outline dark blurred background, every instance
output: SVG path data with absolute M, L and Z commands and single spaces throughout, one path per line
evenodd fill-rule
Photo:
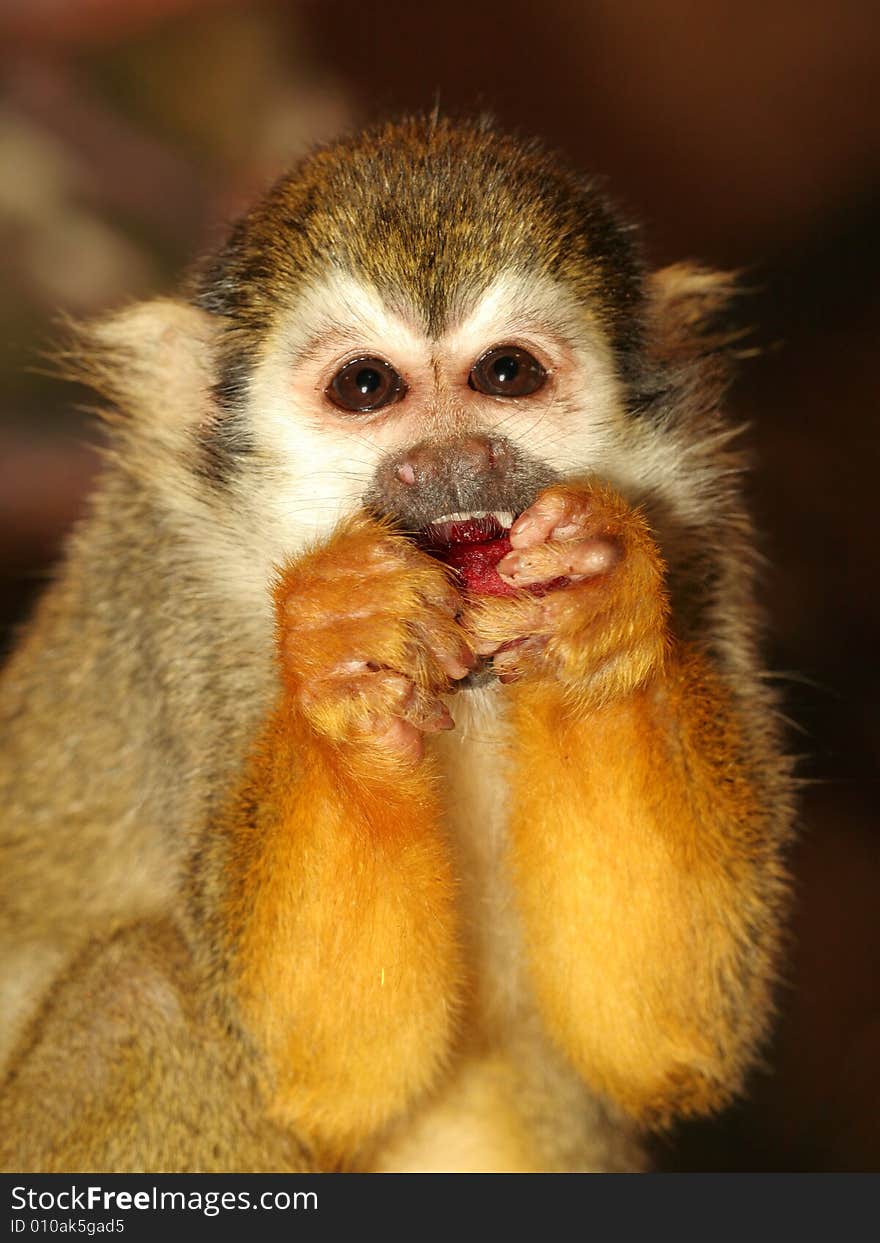
M 95 431 L 80 411 L 84 395 L 43 374 L 41 355 L 57 336 L 58 312 L 86 316 L 174 285 L 182 269 L 272 177 L 311 144 L 374 117 L 409 109 L 490 110 L 505 125 L 542 136 L 585 170 L 606 174 L 616 195 L 645 224 L 648 253 L 657 264 L 687 257 L 746 270 L 752 293 L 741 309 L 763 350 L 744 364 L 731 404 L 749 422 L 756 467 L 750 486 L 768 563 L 762 590 L 772 621 L 769 662 L 784 684 L 792 744 L 806 781 L 796 870 L 795 944 L 775 1042 L 746 1102 L 711 1122 L 684 1127 L 657 1146 L 664 1168 L 701 1170 L 880 1170 L 880 834 L 877 826 L 880 676 L 878 373 L 880 369 L 880 71 L 880 12 L 875 0 L 633 0 L 453 0 L 403 3 L 330 0 L 248 4 L 242 0 L 1 0 L 0 13 L 0 253 L 5 270 L 0 297 L 0 625 L 5 649 L 41 585 L 95 470 Z

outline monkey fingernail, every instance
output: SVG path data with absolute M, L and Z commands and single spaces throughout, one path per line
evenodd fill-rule
M 477 656 L 468 649 L 463 647 L 459 651 L 456 656 L 446 658 L 443 662 L 443 668 L 450 678 L 456 680 L 466 677 L 477 664 Z
M 565 512 L 565 503 L 560 497 L 548 496 L 543 498 L 521 514 L 513 524 L 509 533 L 509 538 L 512 548 L 516 549 L 533 547 L 546 541 L 555 527 L 561 520 Z
M 532 548 L 545 542 L 561 516 L 555 508 L 552 512 L 546 512 L 536 506 L 519 517 L 512 526 L 508 537 L 512 548 L 517 549 Z
M 542 526 L 536 516 L 525 514 L 519 517 L 511 528 L 508 536 L 512 549 L 525 548 L 540 542 L 544 537 Z
M 549 568 L 546 551 L 542 548 L 532 553 L 509 553 L 496 565 L 496 570 L 502 578 L 516 587 L 521 587 L 557 576 L 558 572 L 555 567 Z
M 580 542 L 572 546 L 567 555 L 567 565 L 563 573 L 570 575 L 594 575 L 604 573 L 614 567 L 620 559 L 621 550 L 618 544 L 609 540 L 597 539 Z
M 505 555 L 496 565 L 496 571 L 503 577 L 511 579 L 518 575 L 522 567 L 525 563 L 524 558 L 514 551 Z
M 550 538 L 554 540 L 566 540 L 574 538 L 583 531 L 583 522 L 572 521 L 568 521 L 555 526 L 550 534 Z
M 440 732 L 453 729 L 455 723 L 446 705 L 441 700 L 435 700 L 419 714 L 418 720 L 414 722 L 418 728 L 425 732 Z

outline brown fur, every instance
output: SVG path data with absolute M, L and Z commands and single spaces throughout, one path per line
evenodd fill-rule
M 534 145 L 433 118 L 383 128 L 317 153 L 261 202 L 190 285 L 191 301 L 161 301 L 117 315 L 81 337 L 78 367 L 115 405 L 107 467 L 62 566 L 4 673 L 0 698 L 5 1056 L 0 1161 L 4 1169 L 639 1169 L 641 1129 L 723 1106 L 743 1085 L 769 1027 L 786 888 L 782 851 L 791 821 L 790 773 L 758 654 L 754 536 L 740 499 L 741 460 L 718 410 L 727 372 L 724 334 L 713 324 L 731 279 L 682 265 L 648 277 L 629 233 L 596 190 Z M 549 421 L 514 449 L 530 464 L 517 479 L 556 479 L 534 499 L 559 505 L 608 561 L 603 571 L 541 595 L 468 602 L 392 520 L 352 507 L 330 533 L 275 556 L 274 508 L 288 464 L 258 432 L 248 397 L 256 375 L 327 275 L 351 274 L 394 312 L 415 316 L 432 342 L 476 305 L 500 271 L 561 293 L 565 324 L 614 369 L 614 442 L 589 457 L 544 467 Z M 491 434 L 449 394 L 409 417 L 430 461 L 432 437 Z M 549 579 L 577 568 L 569 535 L 529 550 L 531 569 Z M 503 683 L 454 693 L 455 667 L 473 650 L 491 656 Z M 397 460 L 394 413 L 349 435 L 351 469 L 372 435 L 390 437 L 384 472 Z M 308 475 L 295 505 L 315 508 Z M 381 493 L 379 468 L 362 494 Z
M 309 1168 L 309 1158 L 295 1134 L 270 1122 L 262 1111 L 248 1048 L 230 1040 L 193 971 L 188 949 L 173 925 L 158 922 L 135 925 L 101 942 L 95 941 L 51 991 L 4 1087 L 0 1161 L 3 1170 L 53 1172 L 139 1172 L 297 1171 Z

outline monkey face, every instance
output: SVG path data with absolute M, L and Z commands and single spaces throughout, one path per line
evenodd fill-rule
M 549 481 L 605 469 L 619 453 L 627 422 L 628 376 L 637 353 L 643 274 L 629 234 L 594 188 L 534 146 L 521 145 L 480 124 L 459 126 L 433 119 L 387 127 L 320 152 L 281 182 L 235 230 L 226 248 L 204 274 L 197 301 L 227 324 L 219 351 L 221 416 L 211 428 L 213 460 L 233 459 L 225 472 L 274 545 L 275 559 L 293 554 L 359 508 L 385 515 L 426 544 L 493 542 Z
M 501 272 L 495 284 L 441 331 L 434 334 L 412 306 L 406 310 L 387 307 L 376 291 L 352 278 L 333 277 L 309 293 L 306 305 L 281 318 L 268 338 L 248 388 L 249 423 L 264 460 L 272 462 L 271 492 L 265 496 L 288 553 L 310 538 L 327 534 L 339 520 L 363 506 L 438 548 L 448 539 L 469 545 L 501 537 L 516 516 L 553 480 L 596 467 L 608 457 L 625 426 L 625 397 L 608 342 L 563 289 Z

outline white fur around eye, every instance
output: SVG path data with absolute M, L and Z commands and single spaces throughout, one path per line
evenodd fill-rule
M 264 466 L 259 509 L 266 539 L 277 559 L 294 555 L 306 545 L 329 534 L 339 521 L 357 511 L 382 456 L 400 439 L 393 422 L 344 413 L 331 405 L 323 391 L 346 360 L 359 355 L 385 358 L 409 384 L 412 373 L 425 365 L 427 338 L 404 319 L 385 308 L 374 291 L 335 273 L 324 284 L 309 291 L 295 313 L 282 318 L 266 345 L 264 357 L 255 370 L 249 392 L 250 421 Z
M 339 521 L 358 510 L 383 456 L 429 437 L 476 433 L 500 435 L 564 475 L 589 473 L 614 456 L 625 418 L 611 353 L 588 314 L 553 283 L 503 276 L 470 308 L 465 308 L 438 339 L 431 339 L 414 314 L 407 316 L 384 305 L 375 290 L 334 272 L 307 293 L 294 311 L 280 317 L 253 373 L 248 396 L 251 429 L 258 448 L 259 469 L 245 483 L 267 561 L 278 562 L 329 534 Z M 357 355 L 384 358 L 400 373 L 409 391 L 401 402 L 369 416 L 349 415 L 332 406 L 324 391 L 338 368 Z M 492 398 L 469 390 L 466 381 L 474 362 L 491 347 L 511 342 L 533 351 L 550 373 L 549 382 L 537 394 L 517 399 Z

